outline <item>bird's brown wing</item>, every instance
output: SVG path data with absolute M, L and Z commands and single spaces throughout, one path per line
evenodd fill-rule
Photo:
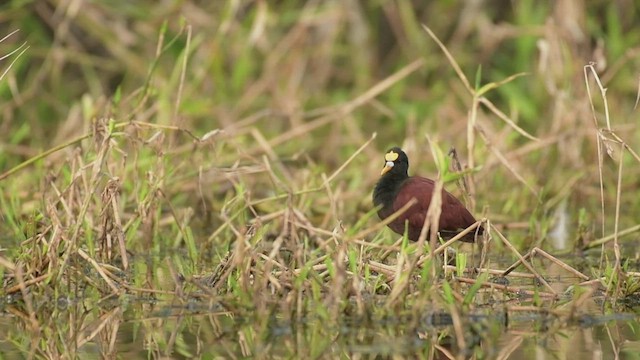
M 473 215 L 468 210 L 458 199 L 448 192 L 444 191 L 443 196 L 442 213 L 440 219 L 440 226 L 442 230 L 459 231 L 463 230 L 475 223 L 476 221 Z
M 394 211 L 397 211 L 414 198 L 418 201 L 413 205 L 403 214 L 398 218 L 403 224 L 406 219 L 409 223 L 409 227 L 422 228 L 424 221 L 432 195 L 434 184 L 432 180 L 424 178 L 411 177 L 404 182 L 394 201 L 393 206 Z
M 422 228 L 432 197 L 433 189 L 435 185 L 434 181 L 430 179 L 418 177 L 411 177 L 403 185 L 394 202 L 394 212 L 401 208 L 414 197 L 418 200 L 418 203 L 411 207 L 402 218 L 408 220 L 410 227 Z M 474 217 L 458 199 L 450 193 L 443 189 L 442 196 L 442 210 L 439 222 L 439 231 L 444 232 L 454 233 L 464 229 L 476 222 Z

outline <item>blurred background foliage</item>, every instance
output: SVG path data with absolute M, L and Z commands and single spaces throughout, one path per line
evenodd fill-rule
M 224 129 L 228 134 L 249 124 L 270 139 L 306 124 L 362 94 L 388 76 L 417 59 L 425 59 L 421 68 L 337 121 L 327 121 L 275 146 L 276 153 L 282 157 L 304 155 L 320 166 L 315 173 L 334 170 L 375 131 L 379 134 L 374 145 L 353 165 L 362 168 L 349 176 L 362 178 L 357 184 L 370 188 L 375 180 L 380 152 L 394 144 L 405 146 L 414 160 L 413 171 L 428 175 L 434 171 L 424 134 L 435 136 L 443 147 L 465 149 L 467 120 L 471 99 L 443 53 L 421 27 L 426 24 L 442 40 L 473 85 L 499 82 L 516 73 L 527 74 L 485 94 L 499 109 L 541 141 L 535 143 L 515 133 L 500 120 L 483 110 L 479 120 L 488 141 L 476 143 L 477 163 L 484 166 L 477 175 L 479 205 L 493 205 L 492 211 L 506 217 L 536 208 L 536 200 L 488 151 L 496 146 L 533 187 L 550 198 L 570 192 L 574 207 L 592 206 L 595 215 L 599 206 L 595 127 L 585 86 L 585 65 L 593 62 L 605 86 L 612 123 L 633 149 L 638 149 L 637 108 L 640 26 L 640 3 L 630 0 L 486 1 L 308 0 L 151 1 L 9 0 L 0 5 L 0 35 L 20 30 L 0 44 L 0 54 L 7 54 L 25 42 L 29 49 L 18 59 L 0 84 L 1 117 L 0 122 L 0 170 L 4 171 L 41 152 L 90 131 L 95 118 L 112 118 L 119 122 L 133 120 L 183 127 L 200 136 L 215 129 Z M 7 186 L 23 200 L 30 197 L 30 189 L 43 187 L 43 174 L 30 169 L 15 175 Z M 215 153 L 237 154 L 256 143 L 249 130 L 236 132 L 215 145 Z M 613 197 L 617 164 L 605 161 L 607 192 Z M 639 176 L 632 167 L 622 181 L 626 189 L 637 189 Z M 595 86 L 591 85 L 600 122 L 604 119 L 602 101 Z M 68 156 L 71 148 L 36 165 L 40 169 Z M 190 141 L 180 134 L 179 139 L 162 150 L 167 153 Z M 2 60 L 3 70 L 15 56 Z M 500 192 L 508 186 L 515 191 Z
M 417 57 L 427 59 L 421 71 L 381 97 L 380 103 L 395 105 L 385 113 L 371 109 L 361 116 L 380 125 L 393 118 L 389 136 L 396 139 L 409 112 L 421 120 L 428 116 L 438 119 L 460 116 L 447 107 L 465 108 L 464 96 L 455 96 L 457 79 L 442 54 L 421 28 L 421 23 L 430 27 L 445 43 L 470 79 L 481 66 L 483 83 L 500 80 L 515 73 L 528 72 L 530 77 L 503 87 L 494 96 L 508 107 L 526 127 L 542 131 L 558 118 L 552 105 L 556 96 L 575 98 L 583 91 L 583 65 L 593 61 L 606 77 L 607 86 L 613 94 L 609 100 L 630 112 L 635 100 L 638 34 L 637 21 L 640 5 L 633 1 L 585 1 L 565 0 L 555 2 L 519 1 L 306 1 L 231 1 L 209 2 L 185 1 L 106 1 L 6 1 L 0 19 L 4 35 L 17 28 L 21 31 L 1 44 L 5 54 L 26 40 L 29 50 L 15 65 L 0 88 L 4 105 L 2 129 L 15 132 L 26 126 L 30 135 L 18 140 L 21 145 L 49 147 L 64 122 L 74 121 L 74 109 L 85 95 L 96 101 L 111 99 L 119 87 L 122 94 L 131 94 L 151 80 L 159 91 L 154 96 L 173 96 L 177 91 L 176 67 L 185 49 L 184 24 L 192 26 L 193 36 L 186 76 L 187 87 L 179 115 L 195 125 L 225 124 L 266 108 L 283 115 L 284 125 L 293 115 L 346 100 L 350 94 L 361 92 Z M 160 29 L 167 25 L 165 48 L 155 64 Z

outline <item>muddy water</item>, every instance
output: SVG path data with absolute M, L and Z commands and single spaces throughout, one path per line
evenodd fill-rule
M 595 300 L 592 309 L 581 309 L 581 313 L 571 317 L 533 311 L 494 312 L 478 311 L 464 319 L 464 341 L 462 345 L 457 339 L 450 314 L 444 313 L 433 313 L 420 316 L 417 325 L 405 317 L 379 319 L 375 321 L 345 320 L 338 325 L 329 325 L 317 319 L 306 318 L 299 324 L 279 319 L 277 315 L 268 320 L 244 317 L 207 307 L 193 306 L 182 307 L 157 304 L 151 314 L 135 320 L 136 315 L 123 310 L 121 319 L 115 318 L 105 323 L 95 317 L 74 335 L 74 330 L 60 320 L 57 324 L 48 324 L 40 339 L 16 318 L 7 315 L 0 320 L 1 335 L 0 350 L 4 358 L 23 358 L 36 349 L 36 354 L 74 354 L 83 359 L 117 356 L 132 359 L 146 359 L 166 356 L 178 358 L 202 357 L 207 358 L 268 357 L 297 358 L 336 357 L 353 357 L 357 355 L 408 356 L 419 354 L 427 358 L 432 354 L 437 358 L 446 358 L 445 353 L 490 358 L 535 359 L 614 359 L 616 352 L 626 358 L 634 358 L 640 351 L 640 335 L 639 316 L 631 311 L 604 315 Z M 85 342 L 86 338 L 96 331 L 100 333 L 90 341 Z M 99 315 L 104 319 L 111 312 L 103 312 Z
M 275 310 L 259 310 L 251 306 L 234 304 L 231 298 L 223 297 L 218 300 L 188 299 L 180 301 L 149 295 L 142 296 L 126 295 L 118 299 L 82 299 L 66 296 L 33 299 L 31 306 L 37 309 L 36 320 L 30 319 L 19 295 L 5 297 L 0 304 L 4 316 L 0 317 L 0 352 L 4 358 L 49 357 L 67 356 L 85 359 L 111 357 L 134 359 L 164 358 L 351 358 L 381 356 L 397 356 L 433 358 L 447 358 L 448 354 L 461 357 L 529 359 L 597 359 L 634 358 L 640 353 L 640 300 L 636 295 L 617 300 L 615 304 L 598 288 L 576 295 L 570 288 L 583 280 L 546 261 L 533 260 L 534 266 L 560 296 L 552 301 L 523 292 L 529 290 L 547 291 L 530 277 L 511 277 L 507 286 L 523 290 L 519 293 L 491 290 L 478 293 L 472 308 L 460 312 L 461 318 L 441 306 L 398 311 L 392 315 L 382 310 L 385 296 L 366 299 L 367 316 L 342 316 L 331 320 L 310 311 L 304 314 L 283 314 Z M 490 262 L 491 268 L 505 268 L 513 259 Z M 583 264 L 577 267 L 584 272 L 588 267 Z M 599 261 L 594 258 L 585 263 Z

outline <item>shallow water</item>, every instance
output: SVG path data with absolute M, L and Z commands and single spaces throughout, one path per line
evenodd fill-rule
M 471 309 L 450 309 L 440 304 L 411 305 L 393 312 L 384 308 L 387 295 L 376 295 L 365 299 L 364 312 L 359 313 L 353 304 L 333 315 L 327 313 L 327 308 L 299 311 L 293 307 L 283 311 L 283 306 L 269 299 L 251 304 L 237 302 L 229 295 L 174 298 L 168 296 L 151 294 L 100 299 L 64 294 L 34 299 L 31 304 L 36 310 L 36 321 L 30 320 L 20 294 L 6 296 L 0 303 L 0 352 L 6 358 L 70 356 L 87 359 L 118 356 L 134 359 L 162 358 L 238 358 L 251 357 L 282 358 L 357 358 L 361 356 L 447 358 L 446 354 L 482 358 L 544 359 L 585 358 L 593 359 L 634 358 L 640 351 L 640 297 L 632 296 L 618 300 L 615 305 L 599 289 L 578 300 L 568 288 L 582 280 L 547 261 L 533 260 L 534 266 L 560 295 L 558 299 L 550 300 L 527 294 L 524 290 L 548 291 L 531 278 L 509 277 L 508 285 L 523 292 L 508 293 L 495 289 L 478 293 Z M 493 259 L 489 267 L 505 269 L 514 259 Z M 582 265 L 592 263 L 598 259 L 577 259 Z
M 336 326 L 328 326 L 319 320 L 306 318 L 300 323 L 289 322 L 274 316 L 267 321 L 216 310 L 217 306 L 173 306 L 165 304 L 155 304 L 145 317 L 134 319 L 140 314 L 123 311 L 117 321 L 84 323 L 88 326 L 74 339 L 79 342 L 93 331 L 105 332 L 77 349 L 77 356 L 86 359 L 115 354 L 132 359 L 168 356 L 191 358 L 200 356 L 230 358 L 252 356 L 313 358 L 318 356 L 341 357 L 359 355 L 409 355 L 420 354 L 427 358 L 431 352 L 442 355 L 442 350 L 456 353 L 483 355 L 493 358 L 508 356 L 515 359 L 555 359 L 570 358 L 611 359 L 617 351 L 622 355 L 637 354 L 640 349 L 639 315 L 631 312 L 606 315 L 596 311 L 565 318 L 546 313 L 532 312 L 476 313 L 466 319 L 465 341 L 467 349 L 460 350 L 451 323 L 452 317 L 445 313 L 422 314 L 417 322 L 405 317 L 391 318 L 377 321 L 343 320 Z M 23 358 L 32 348 L 30 331 L 14 317 L 6 316 L 0 319 L 1 337 L 0 350 L 6 358 Z M 38 348 L 43 348 L 42 342 L 52 342 L 51 350 L 71 349 L 74 345 L 72 331 L 68 324 L 50 324 L 50 335 L 58 338 L 40 339 Z M 113 308 L 117 313 L 123 309 Z M 437 340 L 438 350 L 433 346 Z M 102 312 L 103 317 L 111 312 Z

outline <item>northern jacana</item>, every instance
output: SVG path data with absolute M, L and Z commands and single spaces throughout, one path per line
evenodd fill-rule
M 397 218 L 388 224 L 388 227 L 398 234 L 404 234 L 406 225 L 408 238 L 413 241 L 418 241 L 432 197 L 435 184 L 433 180 L 418 176 L 408 177 L 408 170 L 409 165 L 407 155 L 399 147 L 393 147 L 386 152 L 384 159 L 384 166 L 382 170 L 380 179 L 376 185 L 373 194 L 373 204 L 378 207 L 378 215 L 382 221 L 397 211 L 414 198 L 418 201 Z M 442 204 L 438 230 L 442 239 L 449 239 L 476 222 L 475 218 L 455 196 L 443 189 L 442 194 Z M 474 231 L 470 232 L 460 240 L 467 242 L 474 242 L 476 234 L 481 235 L 483 231 L 483 227 L 479 227 Z

